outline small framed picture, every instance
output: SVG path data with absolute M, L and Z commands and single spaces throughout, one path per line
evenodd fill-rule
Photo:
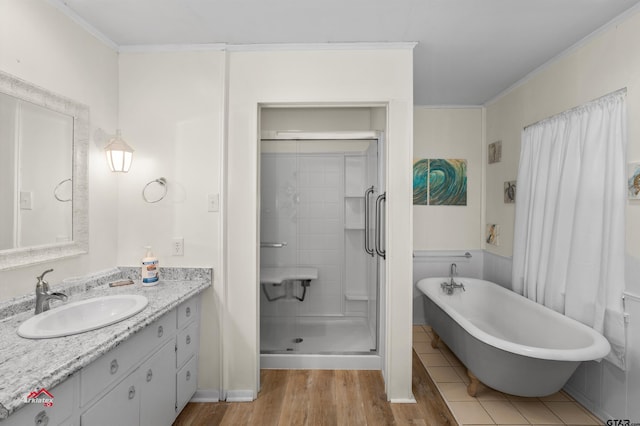
M 496 163 L 501 161 L 502 151 L 502 143 L 501 141 L 497 141 L 490 144 L 489 143 L 488 150 L 488 163 L 491 164 Z
M 499 246 L 499 242 L 500 230 L 499 225 L 495 224 L 487 224 L 486 227 L 486 241 L 487 243 L 495 246 Z
M 509 182 L 504 182 L 504 203 L 515 203 L 516 193 L 516 181 L 507 181 Z
M 640 199 L 640 163 L 628 163 L 628 198 L 635 200 Z

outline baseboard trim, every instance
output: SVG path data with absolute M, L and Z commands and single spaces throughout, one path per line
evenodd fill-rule
M 190 402 L 220 402 L 220 391 L 217 389 L 198 389 L 190 400 Z
M 226 393 L 226 402 L 250 402 L 255 399 L 254 392 L 251 390 L 228 390 Z
M 390 403 L 397 404 L 417 403 L 416 399 L 414 398 L 393 398 L 389 400 Z

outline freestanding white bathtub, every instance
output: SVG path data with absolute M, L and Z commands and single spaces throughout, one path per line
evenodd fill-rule
M 441 283 L 449 282 L 449 278 L 424 278 L 416 285 L 425 295 L 427 321 L 438 336 L 431 345 L 436 345 L 441 338 L 467 368 L 471 381 L 467 391 L 474 396 L 477 385 L 476 378 L 491 388 L 510 394 L 528 397 L 551 395 L 561 389 L 582 361 L 600 359 L 609 353 L 610 345 L 603 336 L 591 328 L 491 282 L 477 279 L 456 277 L 455 282 L 464 284 L 465 290 L 457 289 L 449 296 L 441 287 Z

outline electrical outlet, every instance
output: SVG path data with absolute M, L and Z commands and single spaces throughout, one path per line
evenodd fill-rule
M 174 238 L 172 242 L 172 248 L 171 252 L 172 256 L 184 256 L 184 239 L 182 238 Z

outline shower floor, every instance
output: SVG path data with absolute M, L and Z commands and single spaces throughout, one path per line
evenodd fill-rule
M 375 340 L 369 328 L 366 318 L 342 318 L 313 317 L 309 318 L 286 319 L 278 318 L 261 318 L 261 353 L 329 354 L 368 353 L 375 349 Z

